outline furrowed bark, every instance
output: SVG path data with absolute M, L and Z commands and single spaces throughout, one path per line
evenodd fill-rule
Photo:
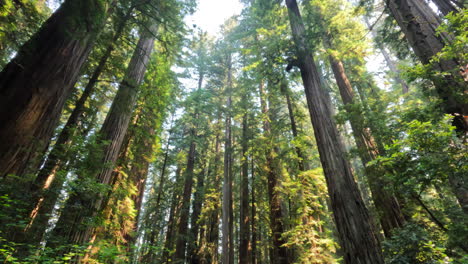
M 0 74 L 0 178 L 5 178 L 9 173 L 21 176 L 33 170 L 38 168 L 41 156 L 48 146 L 54 130 L 58 123 L 62 109 L 76 82 L 81 68 L 88 56 L 98 34 L 104 26 L 109 1 L 91 0 L 77 1 L 67 0 L 60 7 L 44 24 L 38 32 L 26 43 L 22 46 L 15 58 L 7 64 Z
M 127 15 L 119 24 L 110 44 L 105 51 L 87 84 L 81 96 L 75 104 L 75 107 L 68 119 L 48 157 L 44 165 L 38 174 L 31 187 L 32 197 L 31 201 L 36 204 L 29 215 L 30 221 L 27 227 L 24 231 L 29 242 L 38 243 L 41 241 L 54 206 L 58 198 L 66 177 L 57 177 L 57 173 L 63 165 L 67 163 L 69 159 L 67 156 L 74 137 L 80 128 L 80 124 L 86 109 L 85 104 L 94 92 L 99 78 L 105 68 L 106 63 L 115 47 L 114 44 L 121 36 L 129 16 Z
M 461 78 L 459 71 L 461 65 L 454 59 L 448 60 L 444 59 L 437 62 L 431 63 L 431 58 L 441 51 L 447 42 L 451 41 L 451 37 L 444 33 L 437 35 L 435 30 L 440 24 L 440 19 L 428 5 L 425 1 L 415 0 L 385 0 L 386 4 L 388 8 L 405 35 L 405 36 L 416 55 L 423 64 L 431 64 L 434 70 L 441 71 L 450 73 L 443 76 L 433 75 L 432 79 L 439 97 L 443 102 L 442 106 L 445 112 L 454 116 L 453 126 L 456 126 L 458 131 L 464 135 L 468 132 L 468 102 L 468 94 L 465 93 L 468 89 L 468 83 Z
M 153 24 L 148 31 L 143 31 L 134 53 L 128 67 L 124 78 L 119 87 L 118 91 L 101 129 L 99 133 L 99 140 L 103 145 L 103 154 L 99 171 L 95 177 L 96 184 L 100 184 L 104 186 L 108 185 L 113 181 L 112 173 L 121 147 L 125 137 L 136 101 L 140 83 L 142 82 L 151 53 L 153 48 L 157 26 Z M 85 194 L 75 190 L 71 195 L 64 208 L 61 216 L 53 233 L 54 237 L 61 237 L 65 242 L 77 244 L 83 244 L 88 242 L 93 231 L 94 227 L 85 224 L 87 220 L 95 218 L 102 210 L 104 198 L 102 193 L 94 192 Z
M 276 148 L 266 148 L 266 168 L 268 191 L 268 195 L 270 206 L 270 224 L 272 235 L 272 247 L 270 251 L 270 262 L 273 264 L 285 264 L 290 263 L 287 250 L 283 245 L 285 241 L 281 237 L 285 230 L 283 220 L 283 216 L 282 212 L 280 194 L 277 189 L 279 186 L 280 170 L 277 158 L 273 157 L 277 154 Z M 266 96 L 263 82 L 261 82 L 259 87 L 260 99 L 260 103 L 264 120 L 263 121 L 263 128 L 264 134 L 267 139 L 271 139 L 271 125 L 269 120 L 272 119 L 267 105 L 265 100 Z
M 305 37 L 305 29 L 296 0 L 286 0 L 286 4 L 289 10 L 289 17 L 297 54 L 298 63 L 304 85 L 309 110 L 322 165 L 324 172 L 331 201 L 331 206 L 339 235 L 341 245 L 344 255 L 344 262 L 348 264 L 384 264 L 380 246 L 372 228 L 370 217 L 360 194 L 349 163 L 346 159 L 344 146 L 335 124 L 330 106 L 331 101 L 328 95 L 321 85 L 320 80 L 312 55 L 309 51 Z
M 366 170 L 366 174 L 372 193 L 372 198 L 378 212 L 381 225 L 386 237 L 390 237 L 393 229 L 403 227 L 405 221 L 399 204 L 395 196 L 385 189 L 386 181 L 380 177 L 383 173 L 377 169 L 368 167 L 367 164 L 378 157 L 379 151 L 376 145 L 375 140 L 369 128 L 365 127 L 365 121 L 360 113 L 353 112 L 352 106 L 355 102 L 353 89 L 344 69 L 343 63 L 332 55 L 329 55 L 330 62 L 339 90 L 343 102 L 346 110 L 350 116 L 350 122 L 356 144 L 357 145 L 360 158 Z

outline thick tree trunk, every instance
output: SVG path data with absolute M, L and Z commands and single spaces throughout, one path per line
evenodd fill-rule
M 340 93 L 343 102 L 346 110 L 350 116 L 350 122 L 356 144 L 358 148 L 359 155 L 366 171 L 366 175 L 372 192 L 372 197 L 377 210 L 382 228 L 386 237 L 390 237 L 392 229 L 401 228 L 405 222 L 400 206 L 396 198 L 385 189 L 386 181 L 381 178 L 382 172 L 376 169 L 367 167 L 367 164 L 379 156 L 379 151 L 376 145 L 375 141 L 369 128 L 365 127 L 365 122 L 361 113 L 353 111 L 352 106 L 355 102 L 353 89 L 344 69 L 342 62 L 330 55 L 329 59 Z
M 156 25 L 152 25 L 149 32 L 145 31 L 142 33 L 123 80 L 121 83 L 115 98 L 99 133 L 100 141 L 103 145 L 103 155 L 100 164 L 103 164 L 95 178 L 96 184 L 109 185 L 112 181 L 112 174 L 117 157 L 127 131 L 137 97 L 139 86 L 143 79 L 154 44 L 156 28 Z M 66 242 L 77 244 L 87 243 L 93 231 L 93 226 L 83 227 L 84 219 L 93 219 L 102 210 L 103 204 L 103 196 L 100 192 L 87 193 L 85 194 L 77 191 L 72 193 L 64 208 L 61 216 L 53 233 L 57 237 L 64 238 Z M 79 209 L 75 209 L 78 205 Z
M 109 1 L 88 0 L 80 1 L 67 0 L 61 6 L 44 24 L 40 30 L 22 47 L 16 56 L 3 70 L 0 74 L 0 178 L 5 178 L 8 174 L 23 175 L 31 170 L 37 169 L 41 154 L 46 150 L 58 121 L 65 102 L 69 96 L 78 77 L 81 68 L 87 58 L 97 36 L 104 25 Z
M 321 85 L 316 67 L 305 40 L 305 29 L 296 0 L 285 0 L 289 11 L 289 17 L 296 47 L 297 56 L 305 91 L 319 153 L 327 184 L 336 226 L 339 234 L 345 264 L 383 264 L 383 258 L 377 238 L 372 229 L 371 219 L 360 194 L 349 163 L 346 159 L 345 150 L 334 121 L 330 105 L 331 101 L 328 95 Z
M 248 168 L 248 141 L 249 143 L 248 134 L 248 118 L 246 112 L 243 117 L 242 128 L 243 133 L 242 136 L 242 166 L 241 173 L 240 196 L 240 220 L 239 231 L 240 235 L 239 254 L 239 264 L 249 264 L 251 260 L 250 254 L 251 254 L 250 227 L 249 201 Z
M 70 158 L 66 156 L 72 143 L 72 140 L 78 130 L 86 108 L 85 104 L 90 96 L 94 93 L 97 81 L 99 77 L 105 68 L 106 63 L 115 47 L 114 43 L 120 38 L 129 16 L 125 16 L 120 23 L 110 45 L 106 49 L 85 88 L 81 96 L 75 104 L 75 107 L 68 119 L 48 157 L 44 165 L 38 174 L 31 187 L 32 197 L 31 201 L 36 204 L 30 214 L 30 222 L 25 230 L 26 236 L 29 242 L 38 243 L 40 242 L 47 226 L 47 222 L 60 194 L 61 189 L 65 180 L 66 176 L 57 177 L 57 173 L 63 165 L 67 163 Z
M 192 128 L 190 133 L 191 143 L 190 148 L 188 154 L 187 163 L 187 167 L 185 173 L 185 178 L 180 215 L 177 230 L 177 235 L 176 246 L 174 256 L 174 261 L 184 263 L 185 259 L 186 246 L 188 241 L 187 237 L 188 233 L 188 224 L 190 212 L 190 201 L 192 193 L 192 189 L 194 180 L 194 172 L 196 149 L 196 144 L 195 140 L 196 136 L 196 129 Z
M 449 41 L 450 37 L 445 34 L 437 35 L 435 30 L 440 24 L 440 19 L 428 5 L 425 1 L 417 0 L 388 0 L 386 3 L 388 8 L 405 35 L 410 45 L 421 62 L 425 64 L 429 64 L 432 57 L 442 50 L 444 46 L 444 40 Z M 460 64 L 454 59 L 450 60 L 442 60 L 431 64 L 435 70 L 451 73 L 442 77 L 434 75 L 433 81 L 437 91 L 438 95 L 443 101 L 443 107 L 446 113 L 454 115 L 454 124 L 461 133 L 465 134 L 468 130 L 468 120 L 463 117 L 468 115 L 468 94 L 465 93 L 468 88 L 468 84 L 462 80 L 459 71 Z
M 444 43 L 441 37 L 436 35 L 435 29 L 440 23 L 437 17 L 427 4 L 423 1 L 409 0 L 389 0 L 386 5 L 401 28 L 414 51 L 422 63 L 426 64 L 430 62 L 431 57 L 437 54 L 444 47 Z M 453 125 L 456 126 L 458 131 L 464 135 L 468 132 L 468 104 L 468 95 L 466 92 L 468 89 L 468 84 L 462 80 L 457 82 L 457 76 L 460 66 L 456 60 L 442 60 L 432 66 L 437 70 L 451 72 L 451 75 L 447 75 L 442 79 L 435 79 L 434 81 L 438 94 L 444 102 L 445 112 L 454 115 Z M 460 184 L 460 180 L 452 178 L 449 181 L 456 196 L 462 208 L 467 212 L 468 204 L 468 189 L 465 183 Z
M 282 236 L 284 232 L 283 216 L 282 212 L 280 194 L 277 189 L 279 186 L 280 170 L 278 161 L 275 157 L 275 148 L 271 147 L 271 148 L 266 149 L 266 163 L 268 187 L 268 195 L 270 206 L 270 223 L 272 235 L 272 247 L 270 253 L 270 262 L 273 264 L 285 264 L 290 263 L 287 250 L 283 245 L 285 241 L 283 241 Z M 273 119 L 270 115 L 268 107 L 265 100 L 266 96 L 263 82 L 261 82 L 259 88 L 261 109 L 263 116 L 263 127 L 264 135 L 267 139 L 271 139 L 271 125 L 269 120 Z
M 437 6 L 439 10 L 444 16 L 450 13 L 451 12 L 458 13 L 457 4 L 450 0 L 432 0 L 433 3 Z M 461 0 L 463 1 L 465 0 Z

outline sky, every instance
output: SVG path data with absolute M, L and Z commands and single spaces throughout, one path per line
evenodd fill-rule
M 191 26 L 195 24 L 200 28 L 205 31 L 214 36 L 219 32 L 221 26 L 225 20 L 234 15 L 239 15 L 242 9 L 242 4 L 237 0 L 198 0 L 197 11 L 193 15 L 186 18 L 185 20 L 187 25 Z

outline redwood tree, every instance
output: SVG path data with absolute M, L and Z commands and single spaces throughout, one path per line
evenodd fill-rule
M 37 169 L 40 156 L 47 148 L 65 102 L 69 96 L 76 81 L 79 76 L 80 70 L 87 58 L 98 34 L 104 26 L 110 1 L 92 0 L 77 1 L 67 0 L 60 7 L 44 24 L 41 28 L 28 42 L 23 45 L 11 62 L 7 64 L 0 74 L 0 177 L 5 177 L 9 174 L 24 175 L 30 169 Z
M 344 145 L 336 127 L 330 106 L 331 102 L 329 96 L 322 86 L 312 55 L 309 50 L 305 37 L 305 29 L 296 0 L 286 0 L 292 32 L 296 49 L 297 60 L 295 64 L 299 67 L 305 90 L 307 102 L 323 169 L 325 176 L 335 221 L 344 255 L 344 261 L 349 264 L 366 263 L 371 264 L 384 263 L 379 243 L 374 232 L 367 208 L 365 206 L 356 183 L 349 163 L 345 155 Z

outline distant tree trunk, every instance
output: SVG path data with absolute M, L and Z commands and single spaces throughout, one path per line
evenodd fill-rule
M 175 234 L 176 222 L 176 218 L 179 214 L 181 204 L 179 200 L 179 194 L 181 190 L 176 186 L 179 185 L 181 170 L 181 166 L 178 166 L 176 173 L 175 186 L 173 190 L 170 209 L 169 218 L 167 224 L 167 229 L 162 258 L 162 263 L 166 264 L 171 263 L 171 253 L 174 248 Z
M 344 69 L 343 63 L 332 55 L 329 55 L 330 62 L 340 93 L 343 102 L 346 110 L 350 116 L 350 122 L 356 144 L 358 148 L 359 155 L 366 171 L 366 175 L 372 192 L 372 197 L 378 212 L 381 225 L 385 235 L 387 238 L 391 236 L 391 231 L 396 228 L 402 228 L 405 222 L 400 206 L 395 196 L 385 189 L 386 182 L 382 177 L 383 173 L 377 169 L 368 167 L 367 164 L 376 159 L 379 153 L 375 140 L 369 128 L 365 127 L 365 122 L 361 113 L 352 110 L 352 106 L 355 102 L 353 89 Z
M 293 103 L 291 102 L 291 98 L 290 91 L 288 85 L 284 80 L 280 85 L 281 85 L 281 91 L 286 98 L 289 117 L 291 126 L 291 130 L 294 138 L 298 138 L 298 134 L 297 127 L 294 114 Z M 305 158 L 301 150 L 297 145 L 295 149 L 297 155 L 299 159 L 298 164 L 300 172 L 301 171 L 305 171 Z
M 89 98 L 94 93 L 98 79 L 105 68 L 106 63 L 115 47 L 115 43 L 121 36 L 129 16 L 128 14 L 120 23 L 110 45 L 106 49 L 80 97 L 75 104 L 75 107 L 68 119 L 48 157 L 44 165 L 38 174 L 31 187 L 32 197 L 31 201 L 36 204 L 30 214 L 30 222 L 25 230 L 26 236 L 29 242 L 36 243 L 40 242 L 45 231 L 52 211 L 56 203 L 65 180 L 64 176 L 56 178 L 57 173 L 64 164 L 70 159 L 66 156 L 72 143 L 73 138 L 80 127 L 81 120 L 86 109 L 85 104 Z
M 191 142 L 187 160 L 187 167 L 185 173 L 185 179 L 179 221 L 177 228 L 177 235 L 176 246 L 174 256 L 174 261 L 177 263 L 184 263 L 185 259 L 185 255 L 187 242 L 188 230 L 188 223 L 190 211 L 190 201 L 191 197 L 194 178 L 194 172 L 196 149 L 196 145 L 195 138 L 197 137 L 195 128 L 192 128 L 190 134 Z
M 195 191 L 192 207 L 192 212 L 190 228 L 190 235 L 188 236 L 189 240 L 188 254 L 188 263 L 193 264 L 198 264 L 200 261 L 198 248 L 198 237 L 200 229 L 199 220 L 202 208 L 203 201 L 205 196 L 204 185 L 205 177 L 210 175 L 205 175 L 207 172 L 205 167 L 209 168 L 209 164 L 203 164 L 201 172 L 197 176 L 197 180 L 196 193 Z M 208 161 L 203 161 L 206 163 Z
M 409 87 L 407 83 L 403 80 L 400 77 L 400 72 L 395 63 L 392 59 L 386 48 L 381 44 L 377 43 L 377 47 L 380 51 L 383 56 L 386 63 L 391 72 L 394 77 L 393 78 L 396 82 L 402 86 L 402 93 L 405 94 L 409 91 Z M 373 37 L 376 38 L 376 31 L 372 27 L 369 22 L 367 18 L 365 18 L 365 22 Z
M 54 130 L 58 123 L 61 112 L 65 102 L 71 93 L 82 66 L 86 60 L 97 36 L 105 24 L 109 1 L 88 0 L 78 1 L 67 0 L 61 6 L 44 24 L 41 28 L 28 42 L 23 45 L 16 56 L 0 73 L 0 178 L 4 178 L 9 174 L 22 175 L 38 168 L 40 156 L 46 150 Z
M 256 220 L 255 222 L 256 216 L 256 206 L 255 185 L 255 172 L 254 159 L 255 158 L 251 157 L 251 183 L 252 181 L 251 188 L 251 218 L 252 238 L 252 242 L 251 240 L 252 248 L 252 260 L 251 264 L 257 264 L 257 233 Z
M 129 250 L 135 243 L 135 236 L 138 226 L 138 220 L 140 215 L 145 186 L 150 164 L 152 162 L 154 153 L 153 146 L 155 134 L 155 128 L 151 125 L 147 125 L 143 128 L 145 131 L 145 136 L 138 138 L 134 143 L 137 148 L 135 153 L 139 153 L 133 157 L 133 161 L 131 161 L 131 167 L 128 180 L 131 181 L 136 188 L 137 192 L 133 195 L 131 197 L 134 203 L 134 207 L 137 212 L 133 220 L 133 224 L 132 233 L 126 234 L 123 229 L 121 234 L 124 234 L 127 247 Z M 148 118 L 155 117 L 150 114 Z
M 242 159 L 240 195 L 240 224 L 239 231 L 240 235 L 239 254 L 239 264 L 249 264 L 251 260 L 250 253 L 251 255 L 250 227 L 249 202 L 249 197 L 248 172 L 249 166 L 248 153 L 247 155 L 249 138 L 248 132 L 248 117 L 246 112 L 243 117 L 242 126 Z
M 300 69 L 317 144 L 326 180 L 331 201 L 331 206 L 339 235 L 345 264 L 384 264 L 379 242 L 372 229 L 370 217 L 360 194 L 349 163 L 346 159 L 344 146 L 335 124 L 330 106 L 331 101 L 328 95 L 321 85 L 320 80 L 312 55 L 309 51 L 305 38 L 305 29 L 296 0 L 285 0 L 289 11 L 289 17 L 297 54 L 297 65 Z
M 277 159 L 274 157 L 276 152 L 274 147 L 266 148 L 266 163 L 268 186 L 268 195 L 270 206 L 270 223 L 272 235 L 272 246 L 270 254 L 270 262 L 273 264 L 285 264 L 290 263 L 287 250 L 283 245 L 285 241 L 281 237 L 285 230 L 283 220 L 283 216 L 282 212 L 280 194 L 277 189 L 279 186 L 279 180 L 280 176 L 279 174 L 280 168 Z M 265 100 L 266 96 L 263 82 L 261 82 L 259 88 L 261 109 L 263 116 L 263 129 L 265 137 L 270 140 L 272 136 L 271 133 L 271 128 L 269 110 Z
M 450 37 L 446 34 L 436 35 L 436 29 L 440 24 L 440 19 L 428 5 L 425 1 L 417 0 L 390 0 L 386 2 L 388 8 L 405 35 L 410 45 L 421 62 L 425 64 L 429 64 L 432 57 L 442 50 L 445 45 L 444 41 L 450 41 Z M 442 77 L 434 75 L 433 81 L 439 97 L 443 100 L 443 107 L 446 113 L 454 115 L 454 120 L 453 124 L 461 133 L 466 134 L 468 130 L 468 120 L 464 117 L 468 116 L 468 106 L 467 102 L 468 94 L 465 93 L 468 88 L 467 82 L 464 82 L 459 73 L 460 67 L 459 62 L 454 59 L 450 60 L 440 60 L 440 62 L 432 63 L 435 70 L 449 72 L 451 73 Z
M 228 81 L 226 89 L 227 91 L 226 107 L 225 132 L 225 141 L 224 164 L 224 173 L 222 209 L 222 264 L 234 264 L 234 259 L 232 258 L 234 249 L 233 236 L 233 224 L 231 221 L 231 215 L 233 214 L 232 207 L 232 163 L 232 146 L 231 123 L 231 104 L 232 100 L 231 96 L 232 82 L 232 64 L 230 54 L 227 62 L 228 72 Z
M 202 258 L 204 261 L 201 263 L 218 263 L 218 254 L 219 224 L 219 213 L 220 209 L 219 206 L 220 202 L 219 197 L 215 197 L 217 198 L 213 198 L 209 202 L 213 204 L 213 208 L 209 216 L 209 221 L 208 226 L 206 231 L 207 251 Z M 220 174 L 218 170 L 221 159 L 221 145 L 220 134 L 221 133 L 217 132 L 215 142 L 215 156 L 213 164 L 213 169 L 215 176 L 213 184 L 214 189 L 214 193 L 219 193 L 219 187 L 221 179 Z M 220 114 L 218 114 L 218 120 L 222 120 Z
M 100 170 L 95 179 L 97 184 L 109 185 L 113 181 L 112 174 L 117 157 L 127 131 L 137 97 L 139 86 L 143 79 L 154 44 L 156 28 L 158 27 L 154 24 L 150 26 L 150 31 L 143 31 L 134 53 L 128 67 L 124 78 L 119 87 L 118 91 L 101 129 L 99 133 L 99 139 L 103 146 L 103 153 Z M 85 218 L 95 218 L 103 206 L 103 195 L 98 192 L 84 194 L 79 191 L 72 193 L 53 232 L 56 237 L 65 238 L 65 241 L 76 244 L 83 244 L 88 242 L 91 234 L 93 233 L 93 227 L 82 227 Z M 76 209 L 77 205 L 80 209 Z

